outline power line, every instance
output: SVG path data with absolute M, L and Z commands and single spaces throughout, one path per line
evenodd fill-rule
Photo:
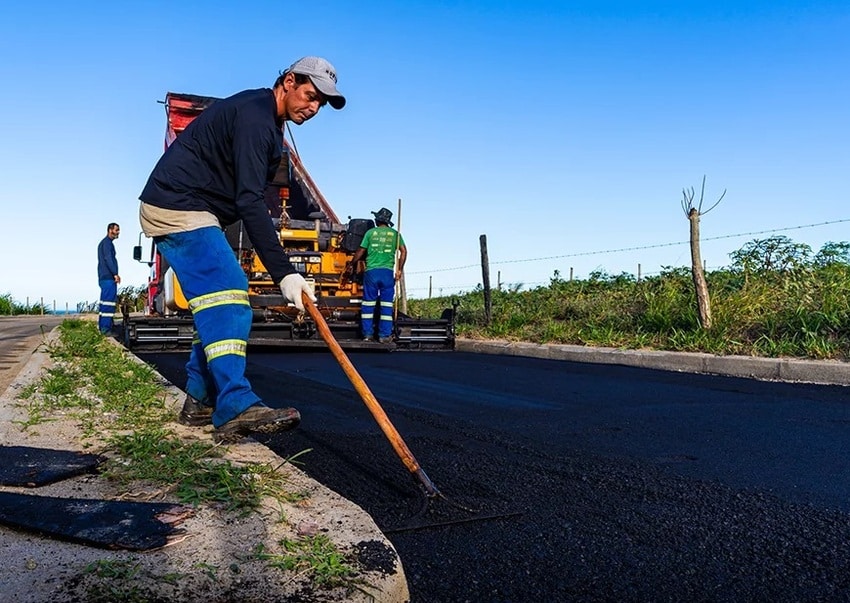
M 593 251 L 533 258 L 497 261 L 489 264 L 496 265 L 541 261 L 574 257 L 609 254 L 630 251 L 636 251 L 690 244 L 689 241 L 673 242 L 606 250 Z M 835 224 L 850 222 L 850 218 L 831 221 L 774 229 L 702 238 L 701 241 L 709 241 L 726 239 L 803 229 Z M 470 265 L 411 272 L 407 274 L 430 274 L 441 272 L 453 271 L 479 267 L 481 264 L 468 264 Z

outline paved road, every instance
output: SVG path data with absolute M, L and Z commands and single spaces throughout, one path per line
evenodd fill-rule
M 454 352 L 349 355 L 431 479 L 450 501 L 478 512 L 470 513 L 439 499 L 427 503 L 329 353 L 250 354 L 249 374 L 256 389 L 271 405 L 293 404 L 303 412 L 300 429 L 266 442 L 284 457 L 310 448 L 300 459 L 309 474 L 366 509 L 389 535 L 403 558 L 414 602 L 465 601 L 779 601 L 850 600 L 850 388 L 778 383 L 621 367 Z M 178 385 L 184 356 L 146 356 Z
M 62 322 L 63 317 L 46 315 L 44 316 L 0 316 L 0 393 L 4 392 L 17 375 L 19 370 L 28 359 L 39 343 L 43 335 Z

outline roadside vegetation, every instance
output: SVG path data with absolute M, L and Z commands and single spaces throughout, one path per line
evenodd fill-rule
M 83 444 L 108 457 L 100 472 L 117 486 L 122 495 L 161 499 L 169 495 L 181 503 L 195 505 L 214 505 L 223 511 L 244 515 L 259 508 L 265 497 L 281 502 L 297 502 L 307 497 L 305 493 L 290 491 L 281 467 L 263 463 L 236 463 L 223 458 L 225 449 L 211 442 L 182 437 L 171 428 L 177 412 L 170 406 L 161 377 L 149 366 L 139 362 L 125 350 L 99 333 L 94 321 L 67 319 L 59 326 L 59 338 L 45 346 L 54 362 L 38 379 L 19 394 L 19 401 L 28 411 L 27 419 L 19 423 L 22 430 L 32 430 L 59 417 L 71 418 L 83 430 Z M 280 544 L 282 553 L 264 551 L 259 544 L 246 543 L 246 559 L 264 561 L 269 567 L 291 570 L 305 576 L 317 587 L 346 586 L 360 590 L 362 581 L 332 542 L 307 536 Z M 89 594 L 100 593 L 103 597 L 90 600 L 136 601 L 137 587 L 130 582 L 118 585 L 108 570 L 120 567 L 127 570 L 131 565 L 105 560 L 89 571 L 108 580 L 111 584 L 97 584 Z M 293 462 L 300 453 L 286 459 L 282 463 Z M 282 506 L 280 520 L 285 520 Z
M 628 272 L 614 275 L 598 270 L 583 280 L 565 280 L 556 270 L 548 285 L 526 290 L 519 284 L 503 290 L 491 290 L 492 307 L 490 323 L 486 323 L 483 288 L 453 296 L 408 301 L 409 313 L 414 316 L 439 316 L 443 309 L 457 302 L 457 334 L 463 337 L 640 349 L 704 352 L 715 354 L 850 360 L 850 242 L 828 243 L 815 254 L 808 245 L 796 243 L 783 235 L 750 242 L 731 254 L 730 267 L 705 273 L 714 321 L 710 329 L 700 327 L 691 269 L 683 267 L 665 267 L 660 274 L 638 280 Z
M 175 412 L 167 403 L 166 393 L 160 378 L 150 366 L 136 361 L 122 348 L 107 341 L 98 331 L 95 322 L 69 319 L 60 324 L 60 338 L 47 348 L 55 363 L 41 378 L 23 391 L 20 397 L 26 400 L 29 417 L 21 426 L 30 429 L 60 413 L 71 416 L 82 429 L 86 446 L 96 445 L 112 456 L 103 474 L 129 491 L 141 482 L 152 485 L 186 503 L 199 504 L 216 502 L 233 511 L 249 511 L 258 507 L 263 496 L 272 496 L 281 500 L 296 500 L 300 495 L 285 493 L 282 475 L 275 468 L 262 465 L 238 465 L 222 459 L 223 449 L 212 442 L 192 441 L 180 437 L 169 427 L 176 418 Z
M 0 294 L 0 315 L 38 315 L 52 313 L 40 303 L 36 303 L 31 305 L 21 303 L 14 299 L 10 293 Z

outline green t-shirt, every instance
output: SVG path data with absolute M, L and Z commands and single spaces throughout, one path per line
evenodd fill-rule
M 360 246 L 367 250 L 366 259 L 366 269 L 369 270 L 377 268 L 387 268 L 392 270 L 394 266 L 395 255 L 397 248 L 405 245 L 404 240 L 400 233 L 389 227 L 381 226 L 370 229 L 366 232 Z M 398 246 L 395 238 L 398 237 Z

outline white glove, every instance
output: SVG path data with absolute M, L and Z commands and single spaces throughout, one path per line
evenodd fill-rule
M 292 273 L 283 278 L 279 285 L 282 293 L 285 299 L 293 303 L 299 311 L 304 311 L 304 307 L 302 299 L 302 293 L 306 293 L 312 302 L 316 302 L 316 298 L 307 281 L 298 273 Z

